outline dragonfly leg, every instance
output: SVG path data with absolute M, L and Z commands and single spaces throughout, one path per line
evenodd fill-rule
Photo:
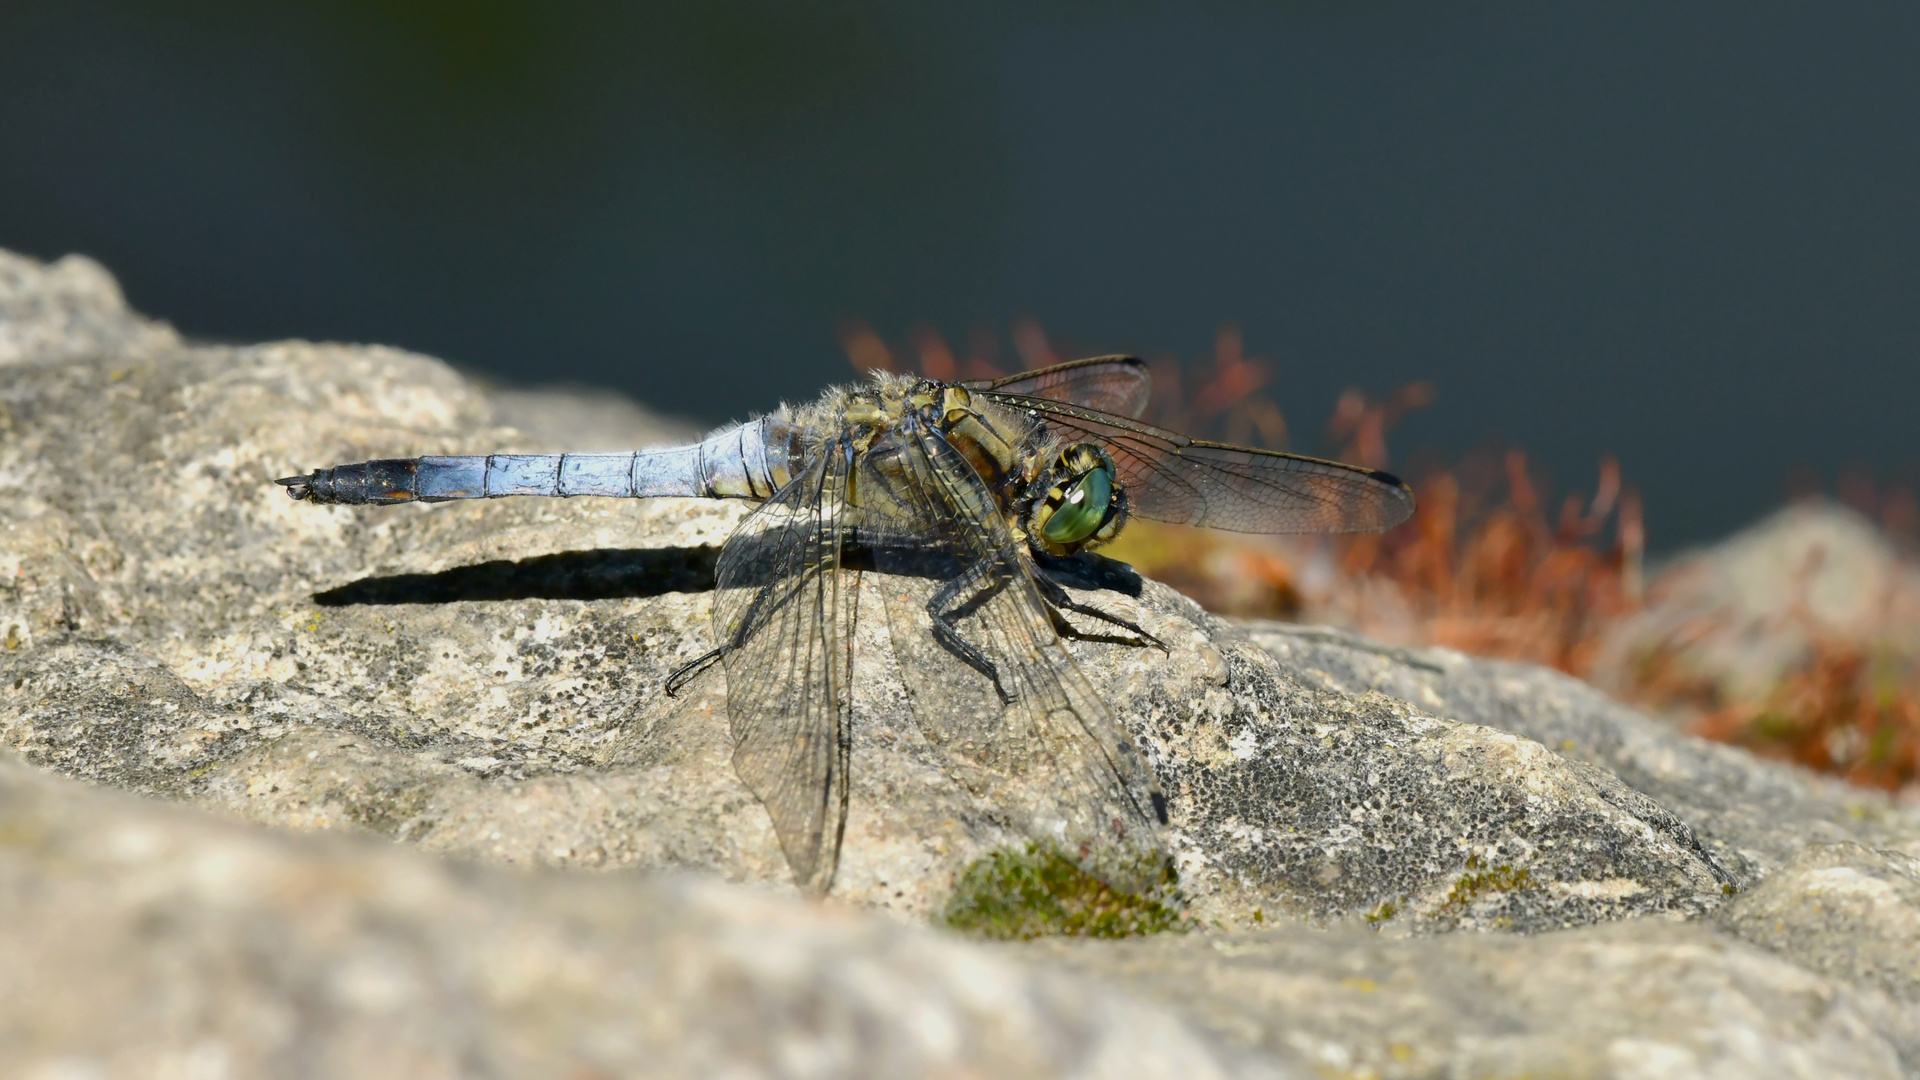
M 1004 705 L 1014 700 L 1003 684 L 996 666 L 977 648 L 962 637 L 956 625 L 958 619 L 988 600 L 1006 585 L 1005 576 L 992 573 L 995 560 L 983 560 L 939 588 L 926 605 L 936 640 L 966 663 L 989 678 Z M 983 586 L 977 594 L 966 597 L 964 602 L 955 604 L 967 590 L 977 585 Z
M 667 696 L 672 697 L 703 670 L 721 657 L 725 650 L 721 648 L 714 648 L 675 670 L 666 680 L 664 687 Z
M 1166 643 L 1135 623 L 1090 605 L 1083 604 L 1073 599 L 1066 589 L 1042 572 L 1033 575 L 1062 635 L 1085 639 L 1089 636 L 1081 633 L 1058 614 L 1062 610 L 1073 611 L 1125 629 L 1140 639 L 1138 643 L 1149 644 L 1170 655 L 1170 649 Z
M 767 621 L 770 612 L 777 611 L 793 601 L 805 587 L 807 582 L 818 575 L 818 569 L 810 569 L 783 593 L 776 594 L 771 588 L 758 592 L 753 598 L 746 613 L 738 621 L 738 626 L 726 643 L 712 649 L 680 667 L 670 674 L 664 685 L 665 692 L 672 697 L 703 670 L 717 660 L 723 659 L 728 652 L 741 647 L 749 635 Z

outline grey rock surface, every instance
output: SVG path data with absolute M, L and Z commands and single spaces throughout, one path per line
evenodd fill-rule
M 1878 850 L 1851 843 L 1810 845 L 1783 868 L 1724 908 L 1718 920 L 1735 934 L 1765 946 L 1812 969 L 1852 981 L 1881 988 L 1897 1000 L 1920 1003 L 1920 860 L 1892 851 Z
M 191 346 L 129 311 L 97 266 L 0 261 L 0 469 L 0 740 L 41 769 L 278 827 L 362 834 L 360 841 L 276 837 L 167 812 L 165 828 L 226 838 L 274 865 L 373 863 L 468 891 L 472 921 L 395 948 L 420 960 L 422 1044 L 494 1024 L 503 1072 L 533 1071 L 549 1048 L 617 1037 L 609 996 L 514 1030 L 435 970 L 483 971 L 492 932 L 539 942 L 517 960 L 631 983 L 629 974 L 570 958 L 598 949 L 640 958 L 661 938 L 732 949 L 729 926 L 773 926 L 750 945 L 777 957 L 783 937 L 827 944 L 794 960 L 784 1014 L 840 994 L 831 948 L 866 957 L 868 990 L 921 976 L 895 949 L 936 948 L 941 964 L 998 963 L 1008 980 L 1043 979 L 991 951 L 1084 969 L 1162 1005 L 1111 1004 L 1212 1067 L 1407 1077 L 1552 1072 L 1572 1076 L 1893 1075 L 1915 1066 L 1911 962 L 1856 943 L 1897 940 L 1915 914 L 1903 853 L 1920 852 L 1920 827 L 1902 806 L 1689 738 L 1554 673 L 1434 651 L 1394 650 L 1329 630 L 1225 622 L 1115 564 L 1088 560 L 1069 584 L 1082 600 L 1141 624 L 1169 649 L 1075 640 L 1073 654 L 1150 759 L 1169 798 L 1171 849 L 1198 933 L 1132 945 L 994 947 L 947 941 L 786 898 L 788 872 L 764 812 L 731 772 L 723 674 L 715 667 L 675 699 L 660 692 L 667 673 L 707 649 L 714 558 L 746 506 L 695 500 L 512 499 L 370 509 L 292 504 L 268 481 L 315 466 L 382 456 L 657 444 L 685 434 L 646 411 L 487 391 L 432 360 L 388 348 L 317 345 Z M 858 628 L 851 812 L 833 899 L 913 923 L 936 917 L 966 866 L 1023 839 L 993 795 L 961 781 L 920 730 L 910 703 L 977 691 L 915 661 L 903 672 L 879 613 L 864 613 Z M 123 949 L 61 954 L 76 979 L 120 980 L 146 994 L 169 963 L 272 997 L 213 924 L 188 921 Z M 1105 1072 L 1101 1036 L 1074 1036 L 1076 1051 L 1021 1044 L 1008 1059 L 952 1058 L 977 1072 Z M 750 1073 L 947 1061 L 855 1039 L 841 1057 L 755 1058 Z M 914 1013 L 863 1012 L 849 1025 L 921 1024 L 955 1047 L 1000 1029 L 935 1005 Z M 59 846 L 10 847 L 23 896 L 70 869 Z M 97 921 L 164 927 L 98 872 Z M 366 891 L 333 897 L 317 920 L 385 919 Z M 111 1055 L 116 1040 L 70 1028 L 31 1045 Z M 140 815 L 61 793 L 43 818 Z M 1837 882 L 1838 857 L 1855 905 L 1836 923 L 1814 895 Z M 595 923 L 620 902 L 662 908 L 662 923 Z M 347 1020 L 317 1019 L 309 1038 L 358 1050 Z M 1665 980 L 1677 1005 L 1664 1014 L 1633 991 Z M 631 871 L 696 871 L 734 884 L 665 881 Z M 672 1061 L 703 1069 L 697 1024 Z M 355 938 L 301 943 L 313 966 Z M 58 911 L 21 908 L 20 934 Z M 1061 1012 L 1066 1029 L 1086 1032 L 1102 1021 Z M 423 1071 L 386 1058 L 369 1074 Z M 375 853 L 369 834 L 416 850 Z M 688 913 L 710 901 L 738 920 Z M 637 1071 L 618 1050 L 602 1071 Z M 1352 974 L 1361 960 L 1402 975 Z M 592 923 L 602 938 L 557 938 Z M 1682 1038 L 1685 1016 L 1711 1035 Z
M 496 388 L 486 391 L 496 422 L 521 432 L 531 444 L 566 451 L 622 451 L 658 445 L 682 445 L 699 439 L 703 431 L 690 421 L 663 415 L 638 403 L 600 390 L 568 387 L 545 387 L 536 389 Z
M 1114 991 L 922 930 L 694 878 L 524 873 L 451 864 L 362 838 L 278 834 L 48 777 L 5 755 L 0 762 L 0 1072 L 21 1077 L 512 1077 L 1286 1076 L 1290 1074 Z
M 1875 988 L 1828 977 L 1697 924 L 1636 920 L 1539 935 L 1456 935 L 1396 941 L 1358 929 L 1311 934 L 1295 929 L 1184 939 L 1102 943 L 1055 939 L 1024 951 L 1056 957 L 1082 972 L 1118 983 L 1232 1042 L 1267 1052 L 1320 1075 L 1394 1078 L 1454 1077 L 1785 1078 L 1893 1078 L 1913 1075 L 1920 1062 L 1920 1029 L 1912 1009 Z
M 169 326 L 131 314 L 115 278 L 96 261 L 74 254 L 47 265 L 0 249 L 0 364 L 86 355 L 144 355 L 180 347 L 180 338 Z
M 1539 929 L 1656 912 L 1698 914 L 1716 905 L 1736 879 L 1703 848 L 1685 823 L 1600 769 L 1559 757 L 1536 742 L 1485 726 L 1456 723 L 1381 695 L 1357 696 L 1312 687 L 1254 643 L 1233 640 L 1230 628 L 1196 616 L 1227 665 L 1224 687 L 1161 685 L 1135 706 L 1181 826 L 1182 880 L 1214 919 L 1245 926 L 1250 912 L 1321 920 L 1360 916 L 1422 928 L 1466 926 Z
M 1416 704 L 1448 718 L 1510 732 L 1552 749 L 1560 757 L 1598 766 L 1684 820 L 1742 886 L 1784 865 L 1810 844 L 1848 841 L 1920 854 L 1920 821 L 1912 808 L 1876 791 L 1853 787 L 1757 757 L 1740 749 L 1687 736 L 1569 676 L 1532 665 L 1472 658 L 1448 649 L 1407 649 L 1382 646 L 1343 631 L 1270 622 L 1245 623 L 1246 633 L 1307 682 L 1347 693 L 1379 692 Z

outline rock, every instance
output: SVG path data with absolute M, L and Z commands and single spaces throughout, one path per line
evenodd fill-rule
M 1789 864 L 1722 910 L 1719 921 L 1736 934 L 1780 953 L 1813 970 L 1881 988 L 1900 1001 L 1920 1002 L 1920 859 L 1850 843 L 1815 844 L 1801 851 Z
M 117 356 L 123 358 L 179 348 L 180 340 L 169 326 L 144 319 L 129 310 L 116 280 L 98 262 L 73 254 L 45 266 L 22 256 L 0 249 L 0 365 L 85 356 Z
M 1557 756 L 1536 742 L 1484 726 L 1458 723 L 1377 694 L 1363 697 L 1306 685 L 1274 656 L 1195 615 L 1227 663 L 1225 687 L 1162 685 L 1136 704 L 1172 805 L 1180 810 L 1182 881 L 1207 917 L 1244 925 L 1252 914 L 1331 919 L 1365 915 L 1375 922 L 1410 921 L 1416 928 L 1475 926 L 1539 929 L 1652 912 L 1697 913 L 1713 908 L 1737 879 L 1700 845 L 1686 824 L 1606 772 Z
M 1848 841 L 1920 853 L 1920 823 L 1912 809 L 1879 792 L 1853 787 L 1757 757 L 1739 749 L 1686 736 L 1566 675 L 1534 665 L 1472 658 L 1445 648 L 1407 649 L 1381 646 L 1341 630 L 1269 622 L 1247 623 L 1246 632 L 1309 682 L 1351 694 L 1377 691 L 1415 704 L 1439 716 L 1509 732 L 1552 749 L 1557 756 L 1599 767 L 1686 822 L 1740 887 L 1782 866 L 1809 844 Z
M 1286 1076 L 1159 1011 L 1082 979 L 1039 969 L 923 930 L 691 878 L 518 873 L 450 864 L 365 839 L 270 833 L 36 774 L 9 756 L 0 757 L 0 967 L 7 1073 L 22 1076 L 953 1076 Z
M 1886 535 L 1870 521 L 1841 505 L 1815 500 L 1790 505 L 1731 538 L 1673 561 L 1650 586 L 1645 608 L 1608 631 L 1590 676 L 1596 684 L 1623 695 L 1648 698 L 1648 674 L 1691 688 L 1690 696 L 1721 703 L 1760 699 L 1806 659 L 1815 643 L 1864 646 L 1909 657 L 1920 654 L 1920 571 L 1900 560 Z M 1685 709 L 1674 709 L 1668 718 L 1681 724 L 1696 718 Z
M 1913 1011 L 1876 989 L 1825 976 L 1696 924 L 1635 920 L 1540 935 L 1459 935 L 1398 941 L 1353 928 L 1323 934 L 1292 929 L 1229 935 L 1107 943 L 1055 938 L 1031 948 L 1163 1005 L 1195 1025 L 1319 1076 L 1438 1077 L 1797 1078 L 1898 1078 L 1920 1070 L 1920 1030 Z
M 681 445 L 697 440 L 703 431 L 690 421 L 664 416 L 638 403 L 607 392 L 583 388 L 549 387 L 537 389 L 491 389 L 486 392 L 496 421 L 523 434 L 530 448 L 545 452 L 590 451 L 622 451 L 654 446 Z
M 1817 500 L 1794 504 L 1661 574 L 1657 587 L 1726 608 L 1736 621 L 1753 622 L 1784 616 L 1796 609 L 1826 629 L 1843 632 L 1870 629 L 1881 615 L 1887 592 L 1894 587 L 1902 569 L 1887 538 L 1876 526 L 1851 509 Z M 1690 581 L 1695 565 L 1712 583 Z
M 667 947 L 745 949 L 790 975 L 766 1016 L 816 999 L 833 948 L 876 949 L 861 995 L 905 982 L 973 986 L 968 966 L 1023 957 L 1090 970 L 1162 1005 L 1087 997 L 1083 1013 L 1060 1012 L 1065 1051 L 1005 1036 L 1007 1058 L 952 1057 L 977 1072 L 1160 1065 L 1137 1047 L 1165 1039 L 1176 1064 L 1407 1076 L 1548 1069 L 1572 1075 L 1867 1075 L 1914 1066 L 1913 1012 L 1898 961 L 1798 943 L 1766 926 L 1822 926 L 1810 899 L 1833 867 L 1795 870 L 1811 844 L 1862 844 L 1845 864 L 1893 900 L 1846 915 L 1890 942 L 1911 908 L 1898 852 L 1920 853 L 1920 825 L 1901 805 L 1690 738 L 1553 672 L 1433 651 L 1395 650 L 1330 630 L 1222 621 L 1114 562 L 1083 559 L 1065 581 L 1080 600 L 1142 625 L 1168 649 L 1140 647 L 1083 620 L 1073 655 L 1152 763 L 1167 797 L 1168 840 L 1191 932 L 1140 945 L 969 945 L 878 925 L 843 905 L 880 909 L 907 923 L 939 921 L 961 879 L 1025 844 L 1012 808 L 1048 783 L 1030 770 L 993 787 L 970 783 L 926 737 L 910 704 L 984 692 L 977 677 L 896 649 L 870 589 L 858 587 L 851 811 L 831 905 L 799 905 L 765 812 L 734 775 L 720 669 L 665 697 L 665 676 L 708 648 L 715 557 L 747 507 L 703 500 L 511 499 L 378 508 L 296 505 L 268 482 L 314 466 L 386 456 L 650 443 L 681 434 L 644 410 L 485 390 L 434 360 L 390 349 L 288 342 L 246 347 L 191 346 L 131 314 L 94 277 L 10 257 L 0 340 L 31 342 L 0 374 L 0 739 L 40 769 L 280 827 L 361 834 L 362 841 L 278 838 L 168 812 L 158 827 L 241 845 L 273 866 L 385 866 L 452 911 L 444 931 L 371 886 L 311 898 L 276 884 L 270 912 L 234 931 L 289 939 L 287 967 L 275 969 L 211 921 L 129 914 L 134 897 L 97 899 L 100 925 L 180 925 L 146 943 L 55 955 L 77 987 L 148 987 L 166 965 L 188 965 L 205 1000 L 274 1001 L 283 985 L 329 987 L 325 955 L 357 956 L 360 929 L 397 919 L 418 1028 L 390 1038 L 329 1015 L 303 1028 L 303 1046 L 387 1046 L 429 1062 L 442 1045 L 501 1047 L 501 1071 L 542 1071 L 559 1039 L 608 1040 L 609 1072 L 659 1029 L 602 1018 L 647 999 L 630 976 Z M 509 961 L 571 980 L 553 1016 L 515 1029 L 450 972 L 491 971 L 494 939 L 530 942 Z M 699 1072 L 729 1037 L 743 1054 L 772 1054 L 778 1020 L 722 1009 L 713 1029 L 661 1005 L 686 1034 L 660 1061 Z M 849 1011 L 847 1024 L 915 1025 L 926 1046 L 962 1046 L 1001 1029 L 931 1004 L 913 1014 Z M 44 1044 L 96 1056 L 200 1035 L 99 1034 L 48 1006 Z M 890 1072 L 944 1059 L 875 1039 L 821 1049 L 824 1071 Z M 388 870 L 286 870 L 275 882 L 373 880 Z M 1326 991 L 1350 976 L 1384 988 L 1371 1011 Z M 58 845 L 16 868 L 27 877 L 68 873 Z M 95 814 L 78 795 L 48 796 L 46 821 Z M 1038 990 L 993 999 L 1052 1024 Z M 61 911 L 32 907 L 0 930 L 26 935 Z M 1151 1039 L 1099 1035 L 1109 1006 Z M 1353 972 L 1360 961 L 1410 973 L 1396 982 Z M 1667 999 L 1632 992 L 1671 975 Z M 981 986 L 1056 977 L 1005 973 Z M 412 849 L 376 853 L 368 834 Z M 785 939 L 838 943 L 783 952 Z M 374 1072 L 419 1070 L 385 1057 Z

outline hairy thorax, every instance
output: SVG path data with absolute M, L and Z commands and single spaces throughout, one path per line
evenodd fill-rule
M 1057 453 L 1056 441 L 1036 418 L 980 398 L 962 387 L 906 376 L 876 372 L 871 382 L 834 388 L 814 404 L 794 411 L 798 426 L 816 433 L 818 441 L 808 452 L 825 452 L 826 446 L 844 439 L 869 468 L 904 484 L 908 478 L 898 474 L 898 463 L 890 463 L 884 449 L 916 422 L 941 434 L 985 483 L 1000 513 L 1010 522 L 1019 520 L 1031 485 Z M 888 513 L 890 499 L 870 485 L 868 490 L 851 492 L 853 503 L 870 512 Z

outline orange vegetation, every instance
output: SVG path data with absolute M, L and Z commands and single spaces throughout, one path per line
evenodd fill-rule
M 1698 735 L 1745 746 L 1760 753 L 1837 774 L 1856 784 L 1896 789 L 1912 784 L 1920 774 L 1920 695 L 1910 663 L 1857 644 L 1817 636 L 1801 663 L 1760 699 L 1729 702 L 1704 714 L 1690 728 Z M 1666 690 L 1657 680 L 1647 690 Z

